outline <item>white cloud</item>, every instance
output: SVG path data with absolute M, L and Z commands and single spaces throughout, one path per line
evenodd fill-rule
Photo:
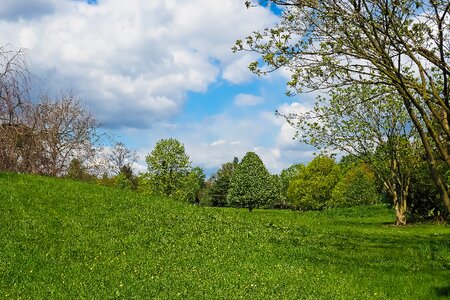
M 102 0 L 96 5 L 88 5 L 85 1 L 55 0 L 4 0 L 0 10 L 0 35 L 3 41 L 18 47 L 30 48 L 32 71 L 45 81 L 51 82 L 53 89 L 74 88 L 80 95 L 97 113 L 103 124 L 110 127 L 126 126 L 137 127 L 149 127 L 156 121 L 164 120 L 180 111 L 188 91 L 203 92 L 221 76 L 232 83 L 242 82 L 248 79 L 247 70 L 231 71 L 248 62 L 248 55 L 232 54 L 231 49 L 236 39 L 244 37 L 256 29 L 266 27 L 275 22 L 275 17 L 268 9 L 258 8 L 248 11 L 241 1 L 231 0 L 216 1 L 204 0 L 167 0 L 155 1 L 139 0 L 125 2 L 121 0 Z
M 235 98 L 234 102 L 236 106 L 256 106 L 263 103 L 264 101 L 265 100 L 261 97 L 253 95 L 247 94 L 238 94 Z
M 213 147 L 222 145 L 226 144 L 226 141 L 224 140 L 216 140 L 218 141 L 213 141 L 215 142 L 211 143 L 211 147 L 212 145 Z
M 248 54 L 247 55 L 243 55 L 225 67 L 222 74 L 223 78 L 230 82 L 234 84 L 244 83 L 249 81 L 257 76 L 251 72 L 248 67 L 251 62 L 256 60 L 256 56 Z
M 296 140 L 292 140 L 293 134 L 289 132 L 283 119 L 276 118 L 272 113 L 260 113 L 256 111 L 244 116 L 237 117 L 232 113 L 207 117 L 193 123 L 180 124 L 177 128 L 171 129 L 161 125 L 154 127 L 151 131 L 138 133 L 132 133 L 128 131 L 127 136 L 131 137 L 134 134 L 141 137 L 140 141 L 145 141 L 139 146 L 142 157 L 151 152 L 157 141 L 162 138 L 176 138 L 185 145 L 186 151 L 195 166 L 199 166 L 212 173 L 224 163 L 232 161 L 235 156 L 240 159 L 249 151 L 254 151 L 259 155 L 270 172 L 277 173 L 295 163 L 305 163 L 311 160 L 314 151 L 312 147 L 300 143 Z M 296 107 L 296 104 L 285 104 L 281 107 Z M 140 165 L 145 165 L 143 159 Z M 272 117 L 271 121 L 267 120 Z

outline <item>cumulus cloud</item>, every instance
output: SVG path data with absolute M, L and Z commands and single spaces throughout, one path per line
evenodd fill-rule
M 256 8 L 248 12 L 241 1 L 229 0 L 218 1 L 202 0 L 169 0 L 153 1 L 139 0 L 125 2 L 121 0 L 104 0 L 90 6 L 86 1 L 54 0 L 4 0 L 0 9 L 0 34 L 3 40 L 16 46 L 29 48 L 33 71 L 45 81 L 49 81 L 54 88 L 74 88 L 87 103 L 93 109 L 106 127 L 116 127 L 125 126 L 145 128 L 180 112 L 188 92 L 205 92 L 209 85 L 221 78 L 234 83 L 245 81 L 247 77 L 243 71 L 231 71 L 249 61 L 247 57 L 231 53 L 230 49 L 236 39 L 244 37 L 256 29 L 265 27 L 275 22 L 275 16 L 266 8 Z
M 250 81 L 253 77 L 254 79 L 256 75 L 255 75 L 249 71 L 248 66 L 252 61 L 256 61 L 256 56 L 249 54 L 243 55 L 229 64 L 225 67 L 222 74 L 223 78 L 230 82 L 234 84 L 238 84 Z
M 299 143 L 297 140 L 292 140 L 293 136 L 287 128 L 284 120 L 275 116 L 273 112 L 266 112 L 250 111 L 248 115 L 237 117 L 231 113 L 224 113 L 213 116 L 209 116 L 195 122 L 179 124 L 175 129 L 160 125 L 152 128 L 151 132 L 137 129 L 133 129 L 134 133 L 129 130 L 125 135 L 129 137 L 133 135 L 140 136 L 145 142 L 140 145 L 141 160 L 139 170 L 143 170 L 145 153 L 149 153 L 159 139 L 172 137 L 177 139 L 185 145 L 186 151 L 194 165 L 204 168 L 209 175 L 217 170 L 223 163 L 232 161 L 235 156 L 240 159 L 249 151 L 254 151 L 259 155 L 270 172 L 277 173 L 295 163 L 305 163 L 310 161 L 315 151 L 313 147 Z M 298 106 L 294 103 L 280 105 L 284 108 Z

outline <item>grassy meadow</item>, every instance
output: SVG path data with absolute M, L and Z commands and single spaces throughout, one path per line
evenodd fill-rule
M 442 299 L 450 297 L 450 227 L 442 225 L 415 225 L 399 228 L 391 225 L 395 218 L 393 211 L 385 206 L 365 207 L 306 212 L 259 210 L 250 213 L 244 209 L 198 207 L 166 199 L 152 198 L 122 190 L 67 180 L 35 176 L 0 173 L 0 299 L 206 299 Z

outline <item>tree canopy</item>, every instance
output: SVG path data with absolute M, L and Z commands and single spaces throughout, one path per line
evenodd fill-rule
M 276 5 L 283 9 L 278 24 L 236 42 L 235 51 L 246 50 L 259 53 L 261 59 L 250 64 L 250 69 L 258 74 L 265 74 L 281 68 L 288 70 L 291 75 L 288 93 L 293 94 L 306 90 L 327 90 L 355 85 L 384 86 L 395 91 L 400 98 L 405 109 L 422 142 L 424 152 L 432 177 L 447 208 L 450 212 L 450 201 L 448 193 L 448 187 L 436 166 L 441 158 L 450 167 L 450 10 L 450 3 L 446 0 L 406 0 L 402 1 L 390 0 L 385 1 L 371 0 L 312 0 L 308 1 L 288 0 L 260 0 L 259 5 Z M 248 0 L 246 6 L 251 6 Z
M 170 139 L 163 139 L 158 141 L 155 147 L 150 154 L 145 158 L 148 165 L 148 170 L 152 178 L 153 187 L 159 192 L 166 196 L 171 196 L 182 184 L 182 179 L 189 173 L 191 166 L 188 155 L 185 152 L 184 145 L 177 140 L 172 138 Z
M 251 211 L 255 208 L 268 203 L 276 199 L 277 195 L 276 187 L 270 174 L 267 170 L 259 156 L 253 152 L 248 152 L 238 165 L 231 180 L 231 184 L 227 199 L 230 204 L 234 206 L 246 207 Z

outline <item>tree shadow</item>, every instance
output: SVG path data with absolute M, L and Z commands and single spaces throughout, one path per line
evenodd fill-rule
M 442 297 L 449 297 L 450 295 L 450 286 L 446 286 L 448 287 L 442 287 L 436 288 L 436 292 L 437 296 Z

